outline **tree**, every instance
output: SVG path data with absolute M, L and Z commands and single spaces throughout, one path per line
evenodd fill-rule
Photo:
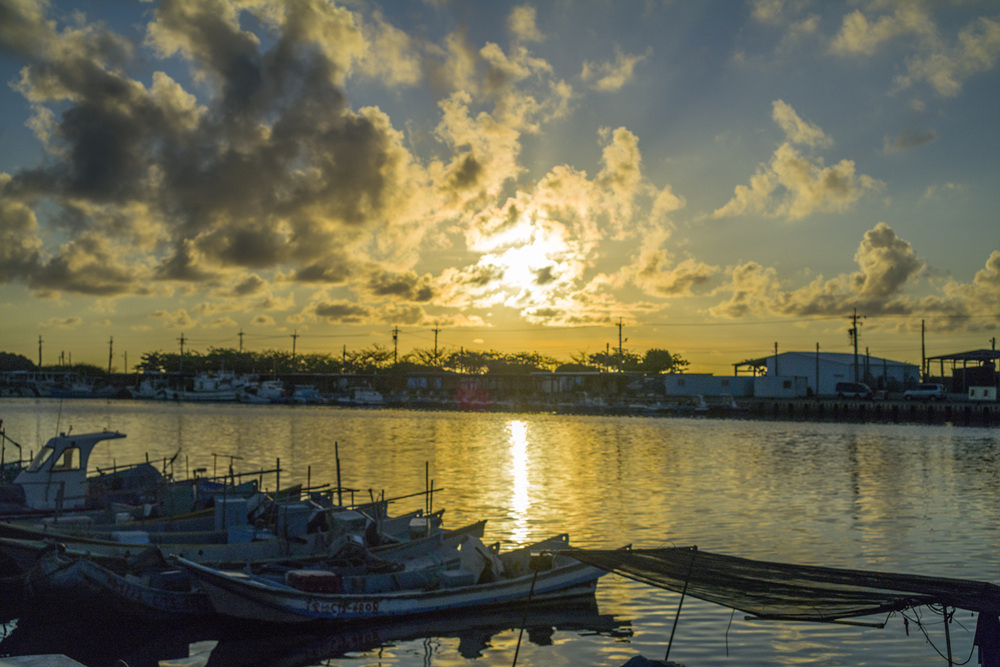
M 35 364 L 27 358 L 21 355 L 7 352 L 0 352 L 0 371 L 25 371 L 34 370 Z
M 370 374 L 390 366 L 393 355 L 392 351 L 381 345 L 377 344 L 373 345 L 356 352 L 352 352 L 348 353 L 348 361 L 347 366 L 353 373 Z
M 653 348 L 646 351 L 641 363 L 641 369 L 647 373 L 674 373 L 681 372 L 688 367 L 689 362 L 678 355 L 673 355 L 664 349 Z

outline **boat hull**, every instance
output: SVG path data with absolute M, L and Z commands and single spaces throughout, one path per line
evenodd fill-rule
M 85 558 L 69 558 L 54 552 L 49 552 L 26 577 L 26 589 L 31 591 L 36 611 L 50 607 L 57 614 L 64 614 L 68 605 L 84 609 L 106 609 L 115 613 L 150 619 L 173 620 L 209 615 L 214 611 L 207 596 L 199 590 L 172 590 L 147 584 L 138 578 L 121 576 L 102 567 Z M 52 600 L 55 605 L 39 605 L 38 601 Z
M 176 561 L 197 578 L 217 613 L 228 617 L 267 623 L 296 623 L 320 621 L 367 621 L 490 607 L 563 597 L 594 594 L 598 579 L 605 571 L 589 566 L 582 566 L 574 561 L 563 563 L 553 569 L 510 579 L 488 583 L 427 590 L 411 590 L 378 594 L 328 594 L 299 591 L 290 587 L 264 583 L 240 572 L 219 571 L 179 557 Z

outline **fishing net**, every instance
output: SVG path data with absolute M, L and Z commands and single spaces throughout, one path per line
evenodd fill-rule
M 936 604 L 993 615 L 1000 613 L 1000 587 L 984 582 L 905 574 L 898 574 L 759 561 L 701 551 L 696 548 L 661 548 L 657 549 L 575 550 L 564 553 L 583 562 L 655 586 L 688 595 L 751 614 L 760 618 L 809 621 L 827 621 L 901 610 L 916 606 Z

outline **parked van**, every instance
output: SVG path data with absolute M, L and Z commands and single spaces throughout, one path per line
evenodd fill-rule
M 904 400 L 924 400 L 929 401 L 944 400 L 946 397 L 946 392 L 943 384 L 935 383 L 920 383 L 915 388 L 904 391 Z
M 863 383 L 841 382 L 836 384 L 835 389 L 836 394 L 839 399 L 855 398 L 856 399 L 871 400 L 873 397 L 873 391 L 869 386 Z

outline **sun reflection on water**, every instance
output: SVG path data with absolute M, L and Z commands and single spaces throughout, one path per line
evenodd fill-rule
M 511 463 L 512 491 L 511 508 L 514 518 L 514 527 L 512 538 L 515 543 L 521 543 L 526 542 L 529 534 L 528 521 L 530 503 L 530 486 L 528 478 L 528 452 L 527 423 L 516 419 L 508 424 Z

